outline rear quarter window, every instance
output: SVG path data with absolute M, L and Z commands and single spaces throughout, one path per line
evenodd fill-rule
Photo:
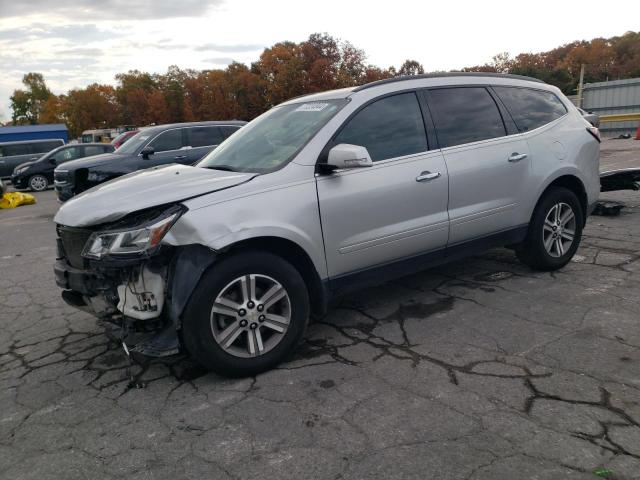
M 26 155 L 30 153 L 29 151 L 28 144 L 16 144 L 12 145 L 7 145 L 3 146 L 3 156 L 7 157 L 11 156 Z
M 538 128 L 551 122 L 561 117 L 567 113 L 566 107 L 554 93 L 546 91 L 519 87 L 499 87 L 493 86 L 494 90 L 509 111 L 519 131 L 524 132 Z

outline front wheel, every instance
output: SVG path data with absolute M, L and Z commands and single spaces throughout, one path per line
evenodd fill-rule
M 46 177 L 42 175 L 34 175 L 29 178 L 28 184 L 30 189 L 37 192 L 43 191 L 47 189 L 49 185 L 49 183 Z
M 231 376 L 247 376 L 256 374 L 274 367 L 291 353 L 303 336 L 309 316 L 309 297 L 305 282 L 298 271 L 290 264 L 281 258 L 269 253 L 257 252 L 242 252 L 217 262 L 201 279 L 185 311 L 183 326 L 183 338 L 186 349 L 199 363 L 221 374 Z
M 569 262 L 579 247 L 583 226 L 583 213 L 579 200 L 573 192 L 565 188 L 559 187 L 551 187 L 540 201 L 533 214 L 525 240 L 516 250 L 518 258 L 524 263 L 534 269 L 545 271 L 550 271 L 560 269 Z

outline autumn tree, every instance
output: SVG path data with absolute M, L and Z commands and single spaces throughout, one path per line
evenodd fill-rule
M 63 95 L 57 96 L 52 94 L 43 104 L 41 113 L 39 118 L 39 122 L 45 124 L 63 123 L 65 120 L 64 104 L 67 97 Z
M 79 136 L 83 130 L 99 128 L 108 128 L 119 124 L 122 117 L 120 107 L 117 101 L 116 91 L 112 86 L 106 85 L 93 84 L 83 89 L 79 89 L 71 90 L 66 97 L 64 104 L 64 109 L 66 117 L 67 125 L 72 136 Z
M 13 112 L 12 119 L 14 124 L 37 124 L 45 102 L 47 101 L 52 94 L 45 82 L 43 75 L 39 73 L 28 73 L 23 76 L 22 82 L 26 89 L 21 89 L 15 90 L 10 98 L 11 106 Z
M 65 95 L 56 96 L 48 89 L 41 73 L 29 73 L 23 77 L 24 88 L 14 91 L 11 100 L 13 123 L 33 123 L 66 122 L 73 135 L 79 135 L 82 130 L 100 127 L 112 127 L 124 124 L 143 125 L 196 120 L 253 119 L 272 106 L 296 96 L 337 88 L 354 86 L 400 75 L 413 75 L 423 73 L 425 68 L 416 60 L 406 60 L 397 70 L 393 66 L 382 68 L 367 63 L 365 52 L 348 42 L 337 39 L 325 33 L 315 33 L 303 42 L 280 42 L 264 50 L 257 61 L 248 66 L 234 61 L 224 69 L 184 70 L 172 65 L 165 73 L 150 73 L 133 70 L 116 75 L 116 87 L 95 84 L 72 90 Z M 623 35 L 606 39 L 598 38 L 588 41 L 574 41 L 545 52 L 517 54 L 513 59 L 506 51 L 495 55 L 490 62 L 461 69 L 467 71 L 520 74 L 535 77 L 558 87 L 568 94 L 575 92 L 581 65 L 586 64 L 585 80 L 589 82 L 640 76 L 640 32 L 628 32 Z
M 151 117 L 149 113 L 149 104 L 150 96 L 157 88 L 156 82 L 151 74 L 134 70 L 128 72 L 116 75 L 116 79 L 118 83 L 116 90 L 117 101 L 121 110 L 121 124 L 140 125 L 145 125 L 151 122 Z

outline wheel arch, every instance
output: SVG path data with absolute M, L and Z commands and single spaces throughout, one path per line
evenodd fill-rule
M 549 180 L 543 190 L 539 195 L 534 208 L 531 213 L 532 215 L 534 210 L 551 187 L 563 187 L 573 192 L 577 197 L 580 203 L 582 210 L 582 222 L 585 226 L 588 213 L 588 197 L 584 183 L 577 175 L 570 173 L 566 173 Z
M 306 283 L 310 298 L 312 313 L 316 315 L 322 315 L 326 312 L 328 300 L 328 292 L 325 284 L 320 277 L 311 258 L 301 246 L 291 240 L 275 236 L 261 236 L 241 240 L 227 246 L 220 252 L 224 255 L 238 254 L 244 251 L 261 251 L 271 253 L 282 258 L 291 264 L 301 275 Z

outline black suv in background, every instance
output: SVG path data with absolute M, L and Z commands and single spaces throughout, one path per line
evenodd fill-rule
M 205 122 L 170 124 L 146 128 L 135 135 L 114 152 L 93 157 L 69 162 L 55 169 L 54 176 L 56 192 L 60 201 L 64 201 L 92 187 L 126 174 L 151 167 L 173 163 L 192 164 L 199 160 L 246 123 L 242 121 L 211 121 Z
M 11 181 L 15 188 L 22 189 L 28 188 L 33 191 L 42 191 L 49 187 L 54 181 L 54 170 L 58 165 L 73 160 L 112 152 L 116 149 L 112 144 L 92 143 L 86 143 L 84 144 L 73 144 L 67 145 L 54 149 L 37 160 L 20 164 L 15 168 L 11 177 Z

